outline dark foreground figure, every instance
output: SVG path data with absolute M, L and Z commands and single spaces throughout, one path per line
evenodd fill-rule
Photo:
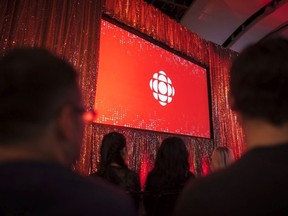
M 73 172 L 70 168 L 73 162 L 78 158 L 82 141 L 84 122 L 82 117 L 85 110 L 82 103 L 80 91 L 77 85 L 77 73 L 68 63 L 45 50 L 33 48 L 27 48 L 13 50 L 0 59 L 0 192 L 0 216 L 30 216 L 73 215 L 77 216 L 84 215 L 123 216 L 135 214 L 132 202 L 126 194 L 99 180 L 88 179 Z
M 236 112 L 244 130 L 248 151 L 237 161 L 228 168 L 206 177 L 191 182 L 185 189 L 179 200 L 176 210 L 175 215 L 179 216 L 194 215 L 210 216 L 219 215 L 223 216 L 264 215 L 288 215 L 288 186 L 287 182 L 288 176 L 288 97 L 288 43 L 287 39 L 275 38 L 266 40 L 250 46 L 243 51 L 234 62 L 231 69 L 231 80 L 230 84 L 231 96 L 231 108 Z

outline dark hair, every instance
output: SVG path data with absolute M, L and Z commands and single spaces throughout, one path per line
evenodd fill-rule
M 245 49 L 234 61 L 231 68 L 231 76 L 230 83 L 231 95 L 233 99 L 232 109 L 238 111 L 245 116 L 251 118 L 257 118 L 264 119 L 276 125 L 281 125 L 288 121 L 288 39 L 278 38 L 270 38 L 250 46 Z
M 119 165 L 119 166 L 127 168 L 127 166 L 124 160 L 122 155 L 122 151 L 126 146 L 126 140 L 123 134 L 116 132 L 110 132 L 104 136 L 102 140 L 102 144 L 100 150 L 100 161 L 98 167 L 98 173 L 105 172 L 106 170 L 113 162 Z
M 182 183 L 187 179 L 187 175 L 189 171 L 190 166 L 188 160 L 189 155 L 186 146 L 184 142 L 181 138 L 177 137 L 170 137 L 163 140 L 160 147 L 157 152 L 154 167 L 150 174 L 158 177 L 158 185 L 163 187 L 167 186 L 167 187 L 175 185 Z
M 68 95 L 71 94 L 71 90 L 77 89 L 77 75 L 72 66 L 65 61 L 55 56 L 46 50 L 38 48 L 19 48 L 10 51 L 5 56 L 0 59 L 0 142 L 10 142 L 14 140 L 21 140 L 37 136 L 42 127 L 53 117 L 67 99 Z

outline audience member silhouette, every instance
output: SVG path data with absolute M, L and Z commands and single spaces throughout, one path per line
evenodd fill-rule
M 141 188 L 140 187 L 140 182 L 139 175 L 135 172 L 129 169 L 125 161 L 127 154 L 126 140 L 123 134 L 116 132 L 112 132 L 107 134 L 103 137 L 102 143 L 100 151 L 100 161 L 98 167 L 98 171 L 90 176 L 97 176 L 102 178 L 109 182 L 122 188 L 126 191 L 130 193 L 134 199 L 136 207 L 139 207 L 139 195 L 137 195 L 137 192 L 140 192 Z
M 211 158 L 211 171 L 213 172 L 224 169 L 225 168 L 234 162 L 234 155 L 233 151 L 229 148 L 225 146 L 219 146 L 213 150 Z
M 112 187 L 100 180 L 94 180 L 74 173 L 70 168 L 73 162 L 78 158 L 83 136 L 83 122 L 82 115 L 85 111 L 82 103 L 80 91 L 77 84 L 77 73 L 67 62 L 40 48 L 19 48 L 9 52 L 0 59 L 0 177 L 0 215 L 28 216 L 93 215 L 117 216 L 136 215 L 131 199 L 123 192 Z
M 255 215 L 259 216 L 264 215 L 288 215 L 288 186 L 287 182 L 288 174 L 288 111 L 288 40 L 281 38 L 269 38 L 261 41 L 246 48 L 234 61 L 231 68 L 230 90 L 231 96 L 231 107 L 237 114 L 243 128 L 248 149 L 244 155 L 227 168 L 203 178 L 198 179 L 188 184 L 180 198 L 176 208 L 175 215 L 179 216 L 194 215 L 200 215 L 204 216 L 213 215 L 230 216 Z
M 181 138 L 175 137 L 171 137 L 164 139 L 159 149 L 158 149 L 155 162 L 154 167 L 150 173 L 148 174 L 145 186 L 146 195 L 144 197 L 144 204 L 147 216 L 157 215 L 158 216 L 168 216 L 172 214 L 174 206 L 179 194 L 187 180 L 194 177 L 193 173 L 189 171 L 188 152 L 186 146 L 184 142 Z

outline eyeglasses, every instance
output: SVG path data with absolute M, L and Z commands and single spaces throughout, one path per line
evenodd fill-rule
M 82 118 L 84 122 L 88 124 L 88 123 L 92 123 L 96 121 L 97 115 L 96 111 L 94 110 L 88 110 L 90 111 L 86 111 L 82 114 Z
M 95 120 L 96 122 L 97 114 L 95 110 L 90 110 L 86 111 L 84 108 L 74 107 L 73 108 L 74 112 L 75 112 L 82 115 L 82 118 L 85 124 L 86 122 L 86 124 L 93 123 Z

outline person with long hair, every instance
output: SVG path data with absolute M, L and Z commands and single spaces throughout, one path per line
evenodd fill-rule
M 189 171 L 190 167 L 188 160 L 189 155 L 186 146 L 184 142 L 181 138 L 177 137 L 170 137 L 165 139 L 164 139 L 160 147 L 157 152 L 154 167 L 147 177 L 145 187 L 144 205 L 146 212 L 146 216 L 157 215 L 163 215 L 168 216 L 172 214 L 175 202 L 176 202 L 178 195 L 189 178 L 194 178 L 194 174 Z
M 102 144 L 100 150 L 100 161 L 98 165 L 98 171 L 90 176 L 97 176 L 115 185 L 120 187 L 130 194 L 140 192 L 140 180 L 139 175 L 135 172 L 129 169 L 125 161 L 127 154 L 126 139 L 124 135 L 120 133 L 116 132 L 110 132 L 104 136 L 102 140 Z M 135 202 L 135 206 L 138 207 L 139 205 L 139 198 L 133 196 Z
M 211 158 L 211 171 L 214 172 L 225 168 L 234 162 L 234 160 L 235 160 L 233 151 L 229 148 L 225 146 L 219 146 L 213 150 Z

